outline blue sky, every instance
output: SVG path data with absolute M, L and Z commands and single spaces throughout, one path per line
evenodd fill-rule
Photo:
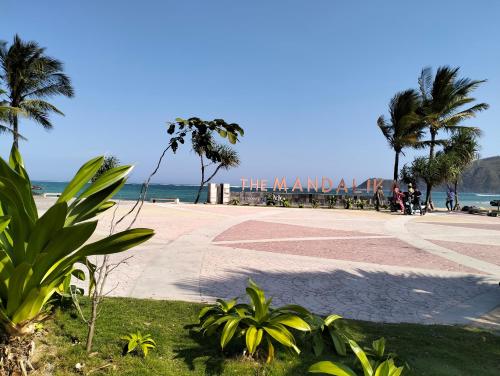
M 474 93 L 477 98 L 490 104 L 491 108 L 469 124 L 483 128 L 482 157 L 500 155 L 500 22 L 500 1 L 349 1 L 327 0 L 184 1 L 160 0 L 129 1 L 105 0 L 67 1 L 3 0 L 0 39 L 10 41 L 16 32 L 24 39 L 34 39 L 47 48 L 47 53 L 62 60 L 75 86 L 76 98 L 53 100 L 67 116 L 53 118 L 54 128 L 50 133 L 23 120 L 20 131 L 29 139 L 21 148 L 33 180 L 68 180 L 84 160 L 99 154 L 115 154 L 123 162 L 137 164 L 131 181 L 141 182 L 153 166 L 167 141 L 166 122 L 179 117 L 223 118 L 240 124 L 247 132 L 238 147 L 242 161 L 240 168 L 221 174 L 217 180 L 238 183 L 240 177 L 269 178 L 283 174 L 290 178 L 313 176 L 362 180 L 369 176 L 391 177 L 394 157 L 376 126 L 376 117 L 387 112 L 387 104 L 396 91 L 416 86 L 419 73 L 424 66 L 452 65 L 462 67 L 462 75 L 475 79 L 487 78 L 489 82 Z M 199 170 L 197 158 L 187 147 L 167 160 L 155 180 L 161 183 L 197 183 Z M 10 138 L 4 133 L 0 138 L 1 155 L 6 156 L 10 147 Z M 408 152 L 406 162 L 414 154 Z

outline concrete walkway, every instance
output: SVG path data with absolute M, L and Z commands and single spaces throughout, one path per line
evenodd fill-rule
M 402 216 L 397 214 L 349 210 L 303 209 L 193 205 L 147 204 L 136 226 L 154 228 L 158 234 L 149 243 L 129 253 L 136 255 L 127 265 L 121 266 L 110 279 L 113 295 L 142 298 L 171 299 L 204 302 L 243 296 L 248 277 L 260 284 L 276 305 L 295 303 L 322 314 L 337 313 L 349 318 L 387 322 L 438 323 L 466 323 L 487 321 L 491 327 L 496 328 L 498 315 L 486 315 L 500 303 L 500 219 L 456 214 L 430 214 L 423 217 Z M 461 253 L 464 245 L 473 246 L 474 252 Z M 106 216 L 100 225 L 103 233 L 107 227 Z

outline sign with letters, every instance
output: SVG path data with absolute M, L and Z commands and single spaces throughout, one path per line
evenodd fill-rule
M 247 178 L 240 178 L 242 191 L 259 192 L 267 192 L 265 191 L 292 193 L 332 193 L 339 194 L 348 193 L 348 186 L 343 178 L 335 186 L 332 179 L 327 177 L 317 178 L 319 177 L 312 178 L 308 177 L 302 181 L 299 177 L 288 181 L 286 177 L 275 177 L 274 180 Z M 360 192 L 367 192 L 365 193 L 375 192 L 379 187 L 383 187 L 384 179 L 379 179 L 375 178 L 366 180 L 366 188 L 358 189 L 354 178 L 352 182 L 351 189 L 353 193 Z

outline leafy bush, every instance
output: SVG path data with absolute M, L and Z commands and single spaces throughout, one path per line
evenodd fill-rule
M 40 217 L 32 195 L 31 183 L 18 150 L 13 147 L 8 164 L 0 157 L 0 206 L 1 210 L 0 223 L 0 322 L 9 336 L 21 336 L 33 333 L 36 323 L 48 316 L 48 303 L 56 291 L 64 289 L 69 277 L 84 278 L 83 272 L 74 267 L 78 263 L 92 267 L 87 257 L 95 255 L 104 255 L 124 251 L 146 241 L 154 234 L 151 229 L 130 229 L 85 245 L 96 229 L 97 221 L 90 219 L 112 207 L 116 203 L 108 200 L 124 185 L 127 175 L 132 171 L 132 166 L 123 166 L 111 169 L 90 185 L 86 185 L 103 164 L 103 157 L 94 158 L 82 166 L 53 206 Z M 76 194 L 76 199 L 70 202 Z
M 290 305 L 274 309 L 270 307 L 271 299 L 266 299 L 264 292 L 257 284 L 250 280 L 246 291 L 251 304 L 237 304 L 237 298 L 227 302 L 219 299 L 216 304 L 203 308 L 200 312 L 199 317 L 202 330 L 208 335 L 220 334 L 220 345 L 223 350 L 235 336 L 245 336 L 246 350 L 251 357 L 255 357 L 260 350 L 259 345 L 267 344 L 266 361 L 271 362 L 274 358 L 274 347 L 273 340 L 286 347 L 293 349 L 296 353 L 300 353 L 293 334 L 289 328 L 301 331 L 310 331 L 310 325 L 299 316 L 309 314 L 309 312 L 300 306 Z
M 354 202 L 352 198 L 351 197 L 347 197 L 343 199 L 344 203 L 344 207 L 345 209 L 349 209 L 353 206 L 353 202 Z
M 282 198 L 280 201 L 280 206 L 285 207 L 290 207 L 291 205 L 288 199 L 289 198 Z
M 230 200 L 229 204 L 232 205 L 236 206 L 240 204 L 240 200 L 238 198 L 234 198 Z
M 367 201 L 366 200 L 358 199 L 357 199 L 355 203 L 357 208 L 363 210 L 366 205 L 367 205 Z
M 332 342 L 336 352 L 342 356 L 346 356 L 346 343 L 348 339 L 347 335 L 338 324 L 342 317 L 334 314 L 323 319 L 320 317 L 312 314 L 310 322 L 312 329 L 311 335 L 312 337 L 312 345 L 315 356 L 322 356 L 325 346 L 325 342 Z
M 277 200 L 275 195 L 273 194 L 266 194 L 265 197 L 265 201 L 267 206 L 275 206 L 277 204 Z
M 335 208 L 337 204 L 338 198 L 337 196 L 328 196 L 326 200 L 327 200 L 328 206 L 331 209 Z
M 312 198 L 311 203 L 312 208 L 318 208 L 319 206 L 319 200 L 315 199 L 313 199 Z
M 384 358 L 385 346 L 385 339 L 382 338 L 372 343 L 372 350 L 369 351 L 377 355 L 377 360 L 370 360 L 366 352 L 353 340 L 348 341 L 351 349 L 357 357 L 363 372 L 363 376 L 401 376 L 404 370 L 404 367 L 398 367 L 395 365 L 393 357 L 389 356 Z M 321 361 L 314 364 L 309 368 L 309 373 L 320 373 L 339 376 L 357 376 L 357 373 L 347 366 L 339 362 Z
M 126 355 L 135 351 L 142 353 L 144 357 L 148 357 L 149 349 L 156 349 L 156 343 L 150 334 L 142 335 L 139 331 L 136 333 L 131 333 L 125 336 L 121 337 L 121 339 L 127 341 L 126 350 Z

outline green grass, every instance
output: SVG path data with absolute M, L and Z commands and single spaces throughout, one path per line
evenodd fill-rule
M 315 358 L 307 346 L 299 344 L 303 351 L 299 357 L 280 349 L 276 361 L 271 365 L 259 364 L 233 352 L 222 354 L 216 341 L 197 334 L 193 329 L 201 305 L 182 302 L 112 298 L 105 301 L 98 326 L 94 346 L 95 353 L 88 357 L 85 352 L 86 327 L 73 309 L 57 310 L 54 319 L 46 324 L 47 335 L 41 338 L 38 350 L 42 357 L 38 364 L 44 364 L 55 375 L 76 375 L 75 363 L 84 363 L 84 374 L 129 376 L 166 375 L 305 375 L 307 368 L 317 360 L 334 359 L 328 356 Z M 348 320 L 347 325 L 351 334 L 361 345 L 368 346 L 372 340 L 382 336 L 386 338 L 389 350 L 397 353 L 399 358 L 409 363 L 412 369 L 405 375 L 494 376 L 500 375 L 500 337 L 477 329 L 455 326 L 429 326 L 405 324 L 378 324 Z M 158 349 L 145 359 L 132 355 L 122 356 L 124 343 L 119 337 L 138 330 L 151 334 L 158 344 Z

